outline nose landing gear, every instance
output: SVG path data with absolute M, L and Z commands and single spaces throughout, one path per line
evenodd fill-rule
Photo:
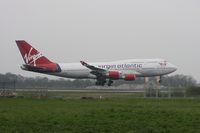
M 161 84 L 162 82 L 162 78 L 163 77 L 159 76 L 156 78 L 157 84 Z
M 145 81 L 144 86 L 144 97 L 146 97 L 150 95 L 151 96 L 153 91 L 154 94 L 155 92 L 155 97 L 158 98 L 160 94 L 160 88 L 161 90 L 160 85 L 162 81 L 162 77 L 160 76 L 156 76 L 158 77 L 154 77 L 156 78 L 156 82 L 152 82 L 151 80 L 149 84 L 149 79 L 150 78 L 146 77 L 144 79 L 144 83 Z

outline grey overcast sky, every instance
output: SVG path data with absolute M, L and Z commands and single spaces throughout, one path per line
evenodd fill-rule
M 15 39 L 25 39 L 44 54 L 52 60 L 58 62 L 78 62 L 81 60 L 90 61 L 107 61 L 136 58 L 163 58 L 178 66 L 178 71 L 174 74 L 180 74 L 191 75 L 200 82 L 200 58 L 199 54 L 200 48 L 200 0 L 0 0 L 0 58 L 1 66 L 0 73 L 10 72 L 27 76 L 42 76 L 44 75 L 21 71 L 19 67 L 23 62 L 15 43 Z

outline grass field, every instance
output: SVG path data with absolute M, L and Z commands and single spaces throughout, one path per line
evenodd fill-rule
M 60 99 L 44 99 L 22 98 L 12 98 L 14 99 L 4 98 L 0 98 L 0 133 L 8 132 L 25 133 L 34 132 L 38 133 L 51 132 L 53 133 L 58 132 L 93 133 L 98 132 L 134 133 L 200 133 L 200 99 L 154 99 L 132 98 L 131 95 L 125 94 L 101 94 L 107 98 L 99 99 L 80 99 L 81 96 L 93 96 L 98 97 L 98 94 L 86 94 L 78 93 L 74 94 L 68 93 L 65 96 L 69 95 L 70 98 L 64 100 Z M 75 94 L 76 98 L 72 99 Z

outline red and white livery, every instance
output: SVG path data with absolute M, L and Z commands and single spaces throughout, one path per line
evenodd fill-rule
M 133 81 L 138 77 L 143 77 L 162 76 L 173 72 L 177 70 L 176 66 L 163 59 L 134 59 L 115 61 L 109 62 L 105 62 L 87 63 L 83 61 L 80 61 L 80 63 L 59 63 L 53 62 L 51 61 L 24 40 L 17 40 L 16 42 L 19 49 L 24 60 L 25 64 L 23 64 L 21 68 L 24 70 L 41 73 L 45 74 L 58 76 L 67 78 L 82 79 L 95 79 L 97 80 L 96 85 L 102 85 L 102 86 L 106 84 L 106 82 L 109 87 L 113 82 L 113 80 L 120 80 L 118 79 L 129 81 Z

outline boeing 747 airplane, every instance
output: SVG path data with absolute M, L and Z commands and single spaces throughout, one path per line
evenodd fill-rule
M 163 59 L 134 59 L 115 61 L 109 62 L 105 62 L 87 63 L 83 61 L 80 61 L 80 63 L 56 63 L 51 61 L 25 41 L 23 40 L 17 40 L 16 42 L 19 49 L 23 58 L 25 63 L 20 67 L 24 70 L 40 73 L 68 78 L 79 79 L 96 79 L 96 85 L 104 86 L 106 84 L 110 87 L 113 82 L 113 80 L 119 80 L 119 79 L 127 81 L 133 81 L 138 77 L 147 77 L 158 76 L 160 77 L 171 73 L 177 70 L 177 67 L 169 62 Z M 161 82 L 161 77 L 160 79 Z

